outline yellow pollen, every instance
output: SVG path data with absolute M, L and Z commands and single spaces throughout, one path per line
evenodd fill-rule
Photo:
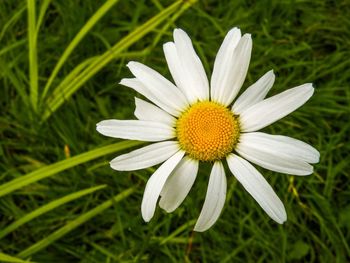
M 228 109 L 222 105 L 211 101 L 196 102 L 184 112 L 182 114 L 177 121 L 176 126 L 177 137 L 181 148 L 192 158 L 203 161 L 213 161 L 221 159 L 228 155 L 232 151 L 238 140 L 239 134 L 239 123 L 237 117 Z

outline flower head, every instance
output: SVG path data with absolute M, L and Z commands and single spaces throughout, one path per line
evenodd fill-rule
M 211 162 L 212 166 L 205 201 L 195 227 L 194 231 L 205 231 L 217 221 L 225 202 L 227 185 L 224 167 L 222 162 L 226 160 L 230 171 L 272 219 L 281 224 L 287 219 L 284 205 L 264 178 L 248 161 L 277 172 L 298 175 L 307 175 L 313 173 L 313 167 L 309 164 L 319 162 L 319 152 L 308 144 L 289 137 L 278 135 L 271 135 L 257 131 L 284 117 L 301 106 L 312 96 L 314 89 L 310 83 L 287 90 L 277 95 L 264 99 L 274 82 L 275 77 L 272 71 L 268 72 L 255 83 L 249 87 L 234 101 L 246 77 L 252 49 L 252 40 L 249 34 L 241 35 L 239 28 L 233 28 L 227 34 L 216 56 L 210 85 L 202 64 L 194 49 L 189 36 L 181 29 L 174 29 L 174 42 L 167 42 L 163 47 L 167 63 L 174 81 L 175 85 L 154 70 L 138 62 L 129 62 L 128 66 L 135 78 L 121 80 L 122 84 L 135 90 L 153 103 L 135 97 L 136 108 L 135 115 L 138 120 L 106 120 L 97 124 L 97 131 L 107 136 L 119 138 L 146 141 L 154 143 L 115 158 L 110 163 L 113 169 L 124 171 L 141 169 L 162 163 L 147 182 L 141 206 L 142 216 L 147 222 L 153 217 L 158 199 L 160 207 L 169 212 L 174 211 L 182 202 L 189 192 L 196 178 L 199 162 Z

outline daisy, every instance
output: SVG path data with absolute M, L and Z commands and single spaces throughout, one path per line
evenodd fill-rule
M 182 29 L 174 29 L 174 42 L 165 43 L 163 47 L 166 60 L 175 84 L 171 82 L 154 70 L 138 62 L 129 62 L 127 66 L 135 77 L 122 79 L 121 84 L 131 88 L 141 94 L 151 102 L 135 98 L 135 115 L 138 120 L 104 120 L 97 124 L 97 131 L 104 135 L 116 138 L 145 141 L 154 143 L 115 158 L 109 163 L 114 170 L 128 171 L 146 168 L 162 163 L 149 179 L 146 185 L 141 206 L 142 217 L 147 223 L 153 217 L 159 197 L 159 206 L 168 212 L 174 211 L 183 201 L 189 192 L 196 178 L 199 162 L 208 162 L 212 164 L 205 200 L 194 230 L 202 232 L 208 229 L 217 221 L 225 202 L 227 185 L 223 162 L 227 162 L 230 171 L 269 216 L 281 225 L 287 218 L 284 205 L 262 175 L 250 162 L 272 171 L 297 175 L 310 175 L 313 171 L 312 163 L 319 162 L 319 152 L 309 145 L 296 139 L 280 135 L 271 135 L 257 131 L 284 117 L 301 106 L 312 96 L 314 89 L 311 83 L 303 84 L 266 99 L 265 97 L 272 86 L 275 78 L 273 71 L 269 71 L 255 83 L 249 87 L 234 101 L 246 77 L 252 50 L 252 42 L 250 34 L 241 35 L 240 29 L 234 27 L 227 34 L 216 56 L 210 85 L 203 66 L 193 47 L 191 40 Z

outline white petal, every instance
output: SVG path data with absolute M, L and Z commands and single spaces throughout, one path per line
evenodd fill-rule
M 239 97 L 235 102 L 233 105 L 232 110 L 235 114 L 239 114 L 251 106 L 263 100 L 273 85 L 275 80 L 275 76 L 272 69 L 265 74 L 256 82 L 245 90 Z
M 226 178 L 224 168 L 221 162 L 217 160 L 214 164 L 211 172 L 207 191 L 204 204 L 199 217 L 194 228 L 194 231 L 202 232 L 208 229 L 215 223 L 219 216 L 221 212 L 225 202 L 227 186 Z
M 197 101 L 203 99 L 198 85 L 194 86 L 188 81 L 188 71 L 186 71 L 184 66 L 183 66 L 175 46 L 174 42 L 169 42 L 162 45 L 169 69 L 175 82 L 177 86 L 185 95 L 188 101 L 192 104 Z
M 162 162 L 166 160 L 176 153 L 179 149 L 178 143 L 174 141 L 166 141 L 164 142 L 155 143 L 133 151 L 129 153 L 121 155 L 117 157 L 110 162 L 111 167 L 116 170 L 123 171 L 129 171 L 141 169 L 153 166 Z
M 245 34 L 239 41 L 233 52 L 232 53 L 232 48 L 225 48 L 226 44 L 223 48 L 223 51 L 219 53 L 224 53 L 225 50 L 227 54 L 223 54 L 217 57 L 214 66 L 213 75 L 211 81 L 211 100 L 215 101 L 227 106 L 231 103 L 238 93 L 245 79 L 249 65 L 251 55 L 252 45 L 251 34 Z M 234 46 L 240 34 L 240 31 L 239 34 L 235 32 L 236 36 L 232 37 L 232 46 Z
M 277 172 L 298 175 L 310 175 L 313 171 L 313 167 L 305 160 L 310 158 L 313 160 L 318 159 L 313 151 L 314 149 L 310 153 L 310 149 L 300 149 L 292 143 L 286 143 L 274 138 L 276 136 L 264 134 L 267 136 L 252 133 L 248 133 L 246 134 L 241 134 L 240 141 L 237 145 L 236 150 L 239 154 L 248 160 L 267 169 Z
M 291 89 L 285 91 L 272 97 L 266 99 L 250 107 L 244 111 L 240 115 L 240 121 L 241 127 L 243 132 L 249 132 L 256 131 L 263 128 L 276 121 L 284 117 L 295 110 L 301 106 L 313 95 L 314 89 L 311 83 L 307 83 Z
M 167 180 L 162 190 L 161 194 L 161 198 L 159 203 L 160 207 L 167 211 L 169 213 L 175 210 L 184 200 L 188 194 L 196 178 L 198 170 L 198 161 L 192 159 L 188 157 L 184 157 L 174 170 L 170 176 Z
M 161 165 L 150 178 L 147 182 L 141 206 L 141 210 L 143 219 L 147 222 L 153 217 L 155 210 L 157 201 L 161 191 L 167 179 L 171 173 L 177 165 L 181 160 L 185 153 L 184 151 L 179 151 Z
M 165 111 L 154 105 L 141 99 L 135 97 L 135 104 L 136 106 L 134 114 L 139 120 L 151 121 L 160 122 L 164 123 L 170 126 L 174 126 L 176 122 L 176 119 Z
M 138 80 L 139 79 L 133 78 L 125 78 L 121 80 L 120 84 L 129 87 L 133 89 L 144 96 L 164 110 L 171 114 L 175 116 L 177 111 L 172 107 L 167 104 L 167 103 L 162 101 L 162 99 L 158 98 L 157 95 L 153 94 L 150 89 L 149 89 Z
M 228 165 L 231 171 L 237 179 L 249 193 L 258 203 L 269 216 L 278 223 L 281 224 L 286 221 L 287 217 L 285 209 L 283 204 L 271 187 L 265 179 L 250 163 L 236 155 L 230 154 L 227 158 Z
M 105 120 L 97 123 L 97 131 L 106 136 L 125 139 L 145 141 L 160 141 L 170 139 L 175 137 L 175 130 L 171 127 L 163 123 L 146 121 L 134 120 Z
M 202 100 L 209 100 L 209 85 L 206 73 L 200 59 L 196 53 L 193 47 L 192 42 L 187 33 L 180 29 L 175 29 L 173 34 L 174 38 L 174 41 L 177 52 L 178 57 L 185 73 L 183 77 L 188 85 L 185 85 L 190 87 L 191 91 L 196 91 L 196 97 Z
M 175 85 L 165 78 L 160 74 L 154 70 L 140 63 L 131 61 L 127 65 L 133 74 L 148 90 L 152 95 L 162 102 L 162 105 L 158 105 L 161 107 L 172 115 L 177 116 L 183 111 L 185 110 L 188 105 L 188 102 L 183 94 Z M 157 102 L 150 99 L 152 101 L 157 104 Z M 165 108 L 162 107 L 165 105 Z
M 231 67 L 233 55 L 238 43 L 241 38 L 241 32 L 239 28 L 235 27 L 230 30 L 226 35 L 219 49 L 215 59 L 214 66 L 211 79 L 211 99 L 218 101 L 220 100 L 222 94 L 226 88 L 229 89 L 231 83 L 227 83 L 231 71 L 230 65 Z
M 267 155 L 268 154 L 276 156 L 280 156 L 284 158 L 294 159 L 299 160 L 310 163 L 315 163 L 319 162 L 320 154 L 315 148 L 304 142 L 287 136 L 277 135 L 272 135 L 260 132 L 253 132 L 251 133 L 245 133 L 241 134 L 239 144 L 237 145 L 238 149 L 240 146 L 260 151 L 264 151 Z
M 252 133 L 241 134 L 239 143 L 237 144 L 236 151 L 245 158 L 254 163 L 271 170 L 284 173 L 298 175 L 310 175 L 313 171 L 313 167 L 307 163 L 317 163 L 319 160 L 320 154 L 315 148 L 301 141 L 286 136 L 276 135 L 271 135 L 259 132 Z

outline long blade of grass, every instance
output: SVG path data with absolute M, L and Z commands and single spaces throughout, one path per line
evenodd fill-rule
M 116 58 L 119 54 L 152 30 L 172 14 L 182 12 L 190 7 L 195 1 L 183 1 L 181 0 L 176 2 L 162 11 L 122 39 L 109 50 L 103 54 L 96 58 L 96 60 L 87 67 L 83 72 L 67 85 L 58 84 L 51 96 L 48 98 L 42 120 L 44 121 L 56 110 L 62 105 L 65 100 L 73 94 L 87 81 L 98 72 L 107 64 L 112 60 Z
M 93 57 L 91 57 L 85 60 L 79 64 L 71 71 L 69 73 L 64 79 L 61 83 L 61 85 L 66 86 L 70 83 L 85 69 L 98 57 L 95 56 Z
M 25 261 L 21 259 L 5 254 L 0 252 L 0 262 L 4 262 L 17 263 L 35 263 L 31 261 Z
M 16 90 L 21 97 L 23 102 L 25 106 L 29 106 L 30 104 L 29 100 L 28 99 L 28 95 L 26 92 L 26 86 L 19 80 L 18 76 L 8 64 L 0 58 L 0 69 L 2 76 L 3 74 L 5 78 L 8 78 L 12 85 Z
M 27 0 L 28 27 L 28 31 L 29 57 L 29 66 L 30 88 L 30 98 L 32 107 L 35 112 L 37 111 L 38 93 L 38 76 L 37 53 L 37 49 L 36 26 L 36 17 L 35 4 L 35 0 Z
M 63 53 L 56 65 L 49 78 L 46 84 L 42 95 L 42 99 L 44 99 L 47 94 L 52 83 L 61 68 L 69 56 L 75 48 L 85 36 L 98 21 L 120 0 L 108 0 L 100 7 L 86 23 L 81 29 L 70 43 Z
M 8 20 L 5 24 L 1 25 L 0 38 L 0 43 L 7 30 L 21 18 L 22 14 L 23 13 L 24 13 L 27 8 L 26 4 L 24 3 L 20 6 L 19 6 L 18 10 L 14 12 L 13 16 L 9 19 Z
M 164 25 L 159 31 L 155 37 L 153 41 L 151 47 L 150 45 L 149 49 L 154 49 L 152 48 L 156 47 L 164 33 L 166 33 L 168 29 L 170 26 L 174 26 L 175 28 L 174 22 L 186 11 L 189 6 L 183 5 L 180 10 L 171 17 L 168 22 L 164 24 Z M 194 0 L 193 3 L 194 3 L 198 0 Z M 161 9 L 162 11 L 162 7 L 160 7 Z
M 36 27 L 36 38 L 39 32 L 40 27 L 42 23 L 47 9 L 51 1 L 52 0 L 44 0 L 41 5 L 41 6 L 37 22 Z
M 134 141 L 124 141 L 122 142 L 106 146 L 86 152 L 68 159 L 57 162 L 34 171 L 30 173 L 3 184 L 0 187 L 0 197 L 10 193 L 20 188 L 32 183 L 43 179 L 56 174 L 70 168 L 89 161 L 108 154 L 120 151 L 142 144 L 144 142 Z
M 176 230 L 166 237 L 160 242 L 160 245 L 163 245 L 170 241 L 178 235 L 190 227 L 195 225 L 197 219 L 193 219 L 184 224 L 178 228 Z
M 101 185 L 97 186 L 82 190 L 72 193 L 48 203 L 29 213 L 14 222 L 8 226 L 4 229 L 0 231 L 0 239 L 4 237 L 24 224 L 36 218 L 37 217 L 42 215 L 64 204 L 79 198 L 85 195 L 89 194 L 106 187 L 106 185 Z
M 133 187 L 126 190 L 115 196 L 111 199 L 94 208 L 87 212 L 81 215 L 72 221 L 71 221 L 64 226 L 57 230 L 53 233 L 34 244 L 28 248 L 19 253 L 17 256 L 23 258 L 27 257 L 45 248 L 54 242 L 68 233 L 86 222 L 92 218 L 96 216 L 114 204 L 119 202 L 123 200 L 135 191 Z
M 18 41 L 14 43 L 2 48 L 0 51 L 0 57 L 13 49 L 14 49 L 26 43 L 26 40 L 22 40 Z

